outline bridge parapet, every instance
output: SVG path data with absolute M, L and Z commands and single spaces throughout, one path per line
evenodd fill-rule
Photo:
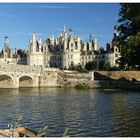
M 5 65 L 0 65 L 0 88 L 7 87 L 5 88 L 9 88 L 8 83 L 7 85 L 5 81 L 4 83 L 5 79 L 7 82 L 11 79 L 13 84 L 12 83 L 12 88 L 20 88 L 18 87 L 22 84 L 23 85 L 27 85 L 27 84 L 32 87 L 38 87 L 39 85 L 38 83 L 40 74 L 42 70 L 42 68 L 41 67 L 37 67 L 24 65 L 19 65 L 7 64 L 3 64 Z M 32 81 L 32 85 L 30 85 L 29 81 Z M 7 76 L 9 76 L 9 79 L 7 79 Z
M 7 64 L 3 64 L 5 65 L 0 65 L 0 71 L 7 72 L 11 72 L 9 73 L 14 72 L 26 72 L 26 73 L 28 72 L 31 73 L 29 72 L 34 73 L 40 73 L 40 72 L 42 68 L 41 67 L 29 66 L 25 65 L 21 65 Z

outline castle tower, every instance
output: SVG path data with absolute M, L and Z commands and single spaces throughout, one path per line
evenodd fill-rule
M 54 46 L 55 40 L 53 34 L 50 38 L 50 43 L 53 47 Z
M 64 41 L 64 51 L 66 51 L 66 50 L 68 46 L 67 47 L 68 43 L 68 40 L 66 28 L 64 25 L 63 35 Z
M 93 36 L 90 32 L 89 38 L 89 42 L 92 42 L 93 40 Z
M 89 50 L 92 51 L 93 49 L 93 35 L 91 33 L 89 36 L 89 41 L 88 46 L 89 44 Z
M 44 66 L 44 58 L 42 50 L 41 39 L 37 34 L 38 33 L 33 33 L 32 38 L 29 43 L 29 51 L 27 61 L 28 65 L 40 66 Z
M 94 42 L 94 49 L 95 51 L 99 50 L 99 45 L 97 39 L 95 37 Z
M 63 32 L 66 33 L 66 28 L 64 24 Z
M 4 39 L 4 43 L 3 52 L 4 58 L 10 58 L 11 54 L 9 46 L 9 41 L 7 35 Z

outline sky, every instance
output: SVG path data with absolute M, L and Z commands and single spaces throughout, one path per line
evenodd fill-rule
M 71 26 L 74 30 L 74 35 L 80 35 L 82 40 L 87 41 L 89 40 L 89 34 L 91 33 L 97 38 L 99 42 L 101 47 L 106 47 L 106 43 L 112 40 L 114 31 L 114 25 L 116 25 L 119 17 L 118 16 L 120 5 L 117 3 L 0 3 L 0 49 L 2 49 L 5 35 L 9 37 L 9 48 L 15 48 L 28 49 L 29 40 L 32 36 L 32 33 L 35 32 L 39 34 L 42 40 L 42 41 L 53 35 L 57 37 L 62 30 L 64 25 L 65 25 L 68 31 Z

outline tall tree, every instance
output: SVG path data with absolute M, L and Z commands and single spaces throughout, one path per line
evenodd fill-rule
M 118 29 L 119 33 L 118 42 L 119 42 L 118 44 L 121 48 L 121 52 L 120 65 L 123 68 L 140 68 L 140 3 L 122 3 L 121 6 L 119 14 L 120 17 L 118 21 L 119 24 Z

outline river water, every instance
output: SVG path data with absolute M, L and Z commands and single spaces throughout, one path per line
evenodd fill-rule
M 50 137 L 54 136 L 61 137 L 66 128 L 68 128 L 68 135 L 72 137 L 86 137 L 111 136 L 115 137 L 120 136 L 140 136 L 140 92 L 125 91 L 119 90 L 85 90 L 67 89 L 45 88 L 36 89 L 28 88 L 18 89 L 20 90 L 2 89 L 0 91 L 0 129 L 7 128 L 8 124 L 14 121 L 17 115 L 23 115 L 23 119 L 21 121 L 22 124 L 27 126 L 32 129 L 37 130 L 45 125 L 48 125 L 48 129 L 45 134 Z

